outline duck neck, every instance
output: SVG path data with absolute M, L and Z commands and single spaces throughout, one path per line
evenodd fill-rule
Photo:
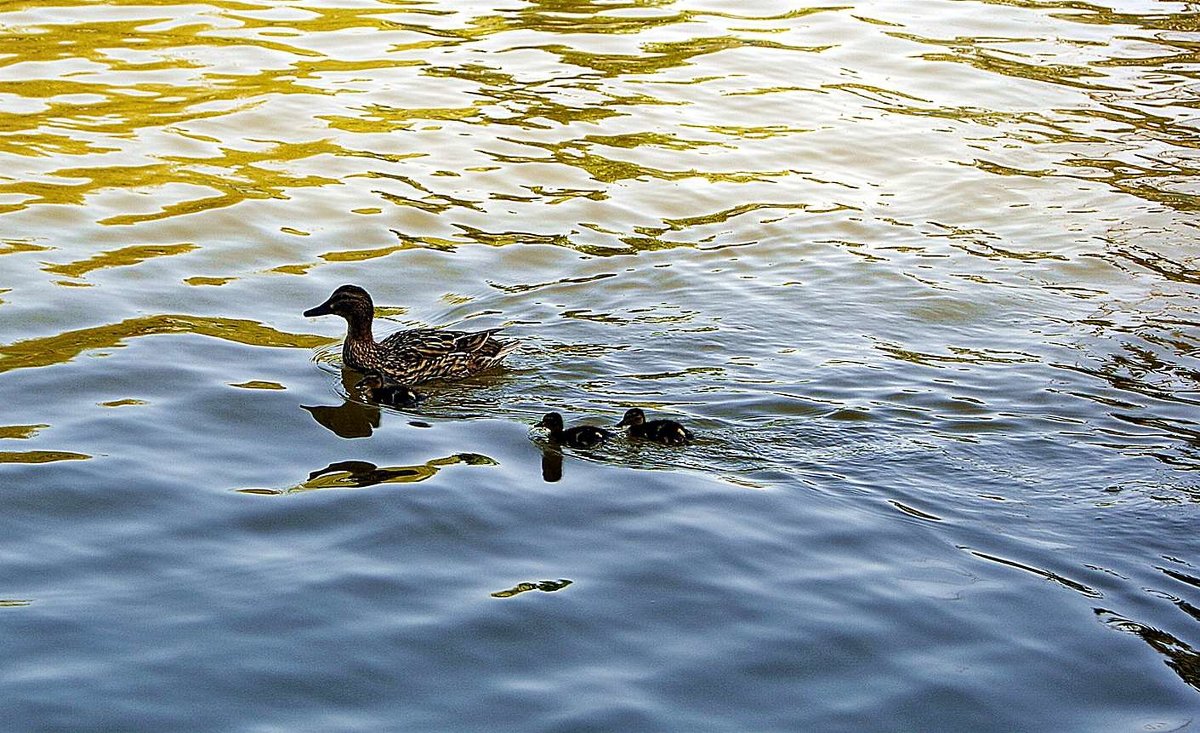
M 348 327 L 347 336 L 347 341 L 362 342 L 373 344 L 374 342 L 372 328 L 373 314 L 369 312 L 357 312 L 350 314 L 347 318 L 347 323 Z

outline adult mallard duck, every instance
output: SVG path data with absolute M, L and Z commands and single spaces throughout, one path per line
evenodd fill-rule
M 693 440 L 694 435 L 680 424 L 674 421 L 662 419 L 647 421 L 643 410 L 635 407 L 626 411 L 622 419 L 615 427 L 629 427 L 629 436 L 650 440 L 667 445 L 684 445 Z
M 450 379 L 467 377 L 496 366 L 520 344 L 516 341 L 501 341 L 495 337 L 496 329 L 474 332 L 433 329 L 416 329 L 397 332 L 379 342 L 375 341 L 372 332 L 374 309 L 372 298 L 363 288 L 353 285 L 343 285 L 335 290 L 324 303 L 303 313 L 306 317 L 336 314 L 347 321 L 348 329 L 343 348 L 343 361 L 346 366 L 363 372 L 376 371 L 400 383 L 408 385 L 439 378 Z
M 548 428 L 550 442 L 554 444 L 577 448 L 591 448 L 599 445 L 612 436 L 612 432 L 590 425 L 582 425 L 565 429 L 562 415 L 556 412 L 547 413 L 534 427 Z

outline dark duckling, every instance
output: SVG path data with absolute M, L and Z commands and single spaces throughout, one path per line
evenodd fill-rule
M 552 412 L 545 415 L 535 426 L 549 429 L 549 439 L 552 443 L 575 448 L 590 448 L 598 446 L 613 435 L 610 431 L 591 425 L 583 425 L 565 429 L 562 416 L 556 412 Z
M 407 386 L 393 383 L 378 371 L 371 371 L 366 374 L 357 386 L 372 402 L 403 408 L 415 407 L 423 397 Z
M 644 412 L 638 408 L 633 408 L 626 411 L 622 419 L 615 427 L 628 427 L 630 437 L 646 439 L 666 445 L 684 445 L 692 441 L 694 437 L 692 433 L 675 421 L 662 419 L 646 421 Z
M 471 332 L 436 329 L 416 329 L 397 332 L 378 342 L 374 340 L 372 329 L 374 306 L 370 295 L 363 288 L 353 285 L 342 285 L 324 303 L 303 313 L 307 316 L 338 315 L 347 321 L 348 327 L 342 353 L 345 366 L 364 372 L 377 371 L 403 384 L 414 384 L 433 379 L 455 379 L 467 377 L 495 367 L 520 344 L 516 341 L 502 341 L 494 336 L 500 329 Z

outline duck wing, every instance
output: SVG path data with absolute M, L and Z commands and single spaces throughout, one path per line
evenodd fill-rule
M 478 353 L 482 356 L 490 356 L 501 350 L 503 344 L 492 336 L 502 329 L 498 328 L 475 332 L 470 332 L 434 329 L 417 329 L 399 332 L 384 339 L 379 345 L 386 350 L 411 352 L 415 358 L 428 360 L 442 358 L 457 354 L 466 355 Z

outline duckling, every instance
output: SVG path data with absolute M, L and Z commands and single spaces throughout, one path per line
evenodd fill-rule
M 374 306 L 370 295 L 363 288 L 353 285 L 343 285 L 335 290 L 323 304 L 303 312 L 306 317 L 337 315 L 347 320 L 347 333 L 342 352 L 344 365 L 363 372 L 376 371 L 400 383 L 409 385 L 434 379 L 455 379 L 467 377 L 494 367 L 520 346 L 518 341 L 502 341 L 494 336 L 501 328 L 474 332 L 433 329 L 416 329 L 397 332 L 378 342 L 374 340 L 372 329 Z
M 615 427 L 628 427 L 629 436 L 636 438 L 643 438 L 666 445 L 684 445 L 692 441 L 694 437 L 692 433 L 675 421 L 660 419 L 647 422 L 643 411 L 638 408 L 633 408 L 626 411 L 622 419 Z
M 565 429 L 562 416 L 556 412 L 552 412 L 545 415 L 534 427 L 543 427 L 549 429 L 549 438 L 552 443 L 575 448 L 590 448 L 598 446 L 614 434 L 609 431 L 590 425 L 582 425 Z
M 423 397 L 407 386 L 393 383 L 378 371 L 371 371 L 366 373 L 357 386 L 372 402 L 403 408 L 410 408 L 415 407 Z

